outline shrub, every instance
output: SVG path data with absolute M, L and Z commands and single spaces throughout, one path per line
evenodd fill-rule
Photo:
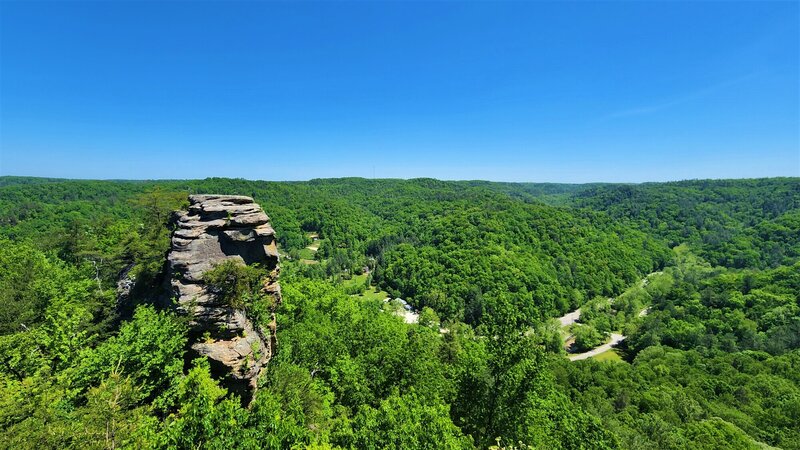
M 263 279 L 263 272 L 257 265 L 247 266 L 235 260 L 229 259 L 217 265 L 203 275 L 203 280 L 206 284 L 208 291 L 226 304 L 235 308 L 244 308 L 254 303 L 260 296 L 260 292 Z

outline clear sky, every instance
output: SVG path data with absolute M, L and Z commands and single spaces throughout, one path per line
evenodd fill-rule
M 654 181 L 696 178 L 800 176 L 800 2 L 435 2 L 272 3 L 154 2 L 58 3 L 1 1 L 0 12 L 0 174 L 84 178 L 199 178 L 215 176 L 286 180 L 341 176 L 579 182 L 600 181 Z

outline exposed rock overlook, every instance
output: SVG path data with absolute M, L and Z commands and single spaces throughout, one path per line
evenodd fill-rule
M 255 388 L 258 376 L 275 351 L 275 320 L 273 312 L 267 331 L 263 329 L 243 308 L 232 306 L 213 291 L 204 281 L 204 274 L 225 261 L 232 260 L 247 265 L 258 264 L 265 274 L 261 292 L 269 298 L 273 306 L 280 302 L 281 296 L 278 281 L 279 261 L 274 232 L 265 213 L 250 197 L 223 195 L 190 195 L 188 211 L 180 211 L 176 229 L 172 236 L 171 249 L 168 256 L 168 281 L 178 311 L 190 316 L 191 348 L 200 355 L 208 357 L 215 372 L 222 377 L 229 388 L 247 398 Z

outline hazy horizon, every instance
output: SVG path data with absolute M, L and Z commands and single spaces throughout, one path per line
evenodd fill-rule
M 580 185 L 603 184 L 647 184 L 693 182 L 698 181 L 731 181 L 800 178 L 800 176 L 779 176 L 757 177 L 727 178 L 690 178 L 655 181 L 628 182 L 620 181 L 598 181 L 576 182 L 544 181 L 533 180 L 523 181 L 492 180 L 486 179 L 449 179 L 432 177 L 384 178 L 375 178 L 355 176 L 325 177 L 319 177 L 304 179 L 271 179 L 211 176 L 200 178 L 79 178 L 53 177 L 26 175 L 14 175 L 0 174 L 0 178 L 6 177 L 13 178 L 30 178 L 62 181 L 92 181 L 115 182 L 149 182 L 194 181 L 217 178 L 224 179 L 240 179 L 253 182 L 299 183 L 320 180 L 362 179 L 369 181 L 394 180 L 406 181 L 424 179 L 431 179 L 448 182 L 476 182 L 526 184 Z

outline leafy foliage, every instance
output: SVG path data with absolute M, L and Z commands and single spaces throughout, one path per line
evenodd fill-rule
M 798 179 L 703 181 L 634 185 L 570 185 L 349 179 L 280 183 L 225 179 L 151 182 L 112 182 L 0 177 L 0 443 L 11 448 L 491 448 L 630 448 L 643 449 L 800 447 L 800 244 Z M 220 386 L 203 359 L 188 360 L 185 320 L 143 304 L 160 293 L 172 211 L 181 207 L 189 191 L 251 195 L 271 214 L 283 255 L 283 305 L 277 310 L 279 347 L 249 408 Z M 226 302 L 258 313 L 262 270 L 230 262 L 207 273 L 206 280 Z M 569 361 L 563 357 L 562 328 L 553 317 L 581 306 L 581 324 L 574 329 L 577 347 L 591 348 L 613 331 L 628 336 L 619 350 L 625 361 Z M 360 295 L 378 288 L 405 299 L 420 312 L 418 324 L 405 324 L 379 296 Z M 114 290 L 121 275 L 136 281 L 129 304 L 116 305 Z M 312 232 L 322 240 L 312 265 L 296 261 Z
M 604 343 L 607 337 L 606 334 L 601 332 L 591 325 L 582 325 L 574 327 L 575 345 L 578 351 L 586 351 L 596 347 Z
M 259 293 L 262 286 L 263 274 L 259 267 L 245 265 L 235 260 L 229 259 L 218 264 L 203 274 L 203 280 L 211 293 L 224 303 L 236 308 L 242 308 L 253 303 L 259 297 Z
M 642 229 L 664 237 L 673 246 L 687 242 L 703 257 L 714 265 L 737 268 L 754 267 L 771 267 L 796 261 L 800 255 L 800 180 L 789 178 L 746 180 L 703 180 L 666 183 L 648 183 L 640 185 L 603 185 L 590 188 L 577 194 L 574 200 L 576 205 L 603 211 L 616 218 L 629 221 Z

